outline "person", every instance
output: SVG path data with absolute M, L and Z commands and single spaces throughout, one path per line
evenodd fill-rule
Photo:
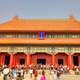
M 9 80 L 10 76 L 9 78 L 9 74 L 10 70 L 6 65 L 3 70 L 3 76 L 4 74 L 3 80 Z
M 38 72 L 36 67 L 34 70 L 34 80 L 37 80 Z
M 61 75 L 60 71 L 56 71 L 54 72 L 54 76 L 53 80 L 60 80 L 60 75 Z
M 32 77 L 33 71 L 32 67 L 29 71 L 30 77 L 31 79 Z
M 24 79 L 24 68 L 21 68 L 21 76 L 22 80 Z
M 21 78 L 19 77 L 21 77 L 19 72 L 18 74 L 17 72 L 17 75 L 16 80 L 21 80 Z
M 13 74 L 14 79 L 15 79 L 17 75 L 17 71 L 15 67 L 12 72 Z
M 42 74 L 40 78 L 40 80 L 46 80 L 45 73 L 43 69 Z

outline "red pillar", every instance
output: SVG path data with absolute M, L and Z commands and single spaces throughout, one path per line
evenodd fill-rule
M 27 65 L 30 65 L 31 59 L 30 58 L 30 54 L 27 54 Z
M 15 63 L 17 66 L 20 65 L 19 62 L 20 58 L 18 53 L 17 52 L 15 59 L 17 58 L 17 60 L 15 60 Z
M 3 63 L 3 55 L 0 55 L 0 64 L 2 67 Z
M 72 56 L 69 52 L 68 59 L 68 66 L 71 70 L 72 68 Z
M 13 67 L 14 65 L 14 57 L 13 59 L 14 55 L 12 52 L 10 55 L 10 67 Z
M 56 55 L 52 54 L 52 65 L 55 65 L 55 56 Z
M 3 67 L 4 63 L 4 55 L 6 54 L 2 54 L 1 57 L 1 64 Z

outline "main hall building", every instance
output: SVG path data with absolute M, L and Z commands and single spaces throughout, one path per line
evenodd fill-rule
M 0 24 L 0 65 L 10 65 L 10 67 L 12 67 L 20 64 L 20 65 L 24 64 L 25 65 L 29 65 L 33 64 L 35 65 L 37 64 L 60 65 L 60 64 L 69 66 L 69 68 L 72 68 L 73 65 L 75 65 L 79 66 L 80 64 L 80 21 L 73 17 L 74 16 L 69 16 L 68 18 L 64 19 L 24 19 L 17 17 L 19 16 L 14 16 L 12 19 L 6 22 Z

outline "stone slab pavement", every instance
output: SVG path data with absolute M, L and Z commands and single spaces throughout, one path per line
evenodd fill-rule
M 60 78 L 60 80 L 80 80 L 80 75 L 74 75 L 66 74 L 62 74 Z M 52 72 L 51 76 L 49 71 L 46 71 L 46 76 L 47 80 L 54 80 L 53 77 L 54 74 Z M 26 78 L 22 80 L 34 80 L 34 74 L 31 79 L 29 74 L 26 74 L 25 77 Z M 40 73 L 37 78 L 37 80 L 40 80 L 40 75 L 41 77 Z M 3 80 L 1 76 L 0 75 L 0 80 Z

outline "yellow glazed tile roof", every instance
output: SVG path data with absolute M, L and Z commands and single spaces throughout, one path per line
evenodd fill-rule
M 70 18 L 64 19 L 24 19 L 17 17 L 19 16 L 14 16 L 12 19 L 4 23 L 1 23 L 0 26 L 0 31 L 9 31 L 9 30 L 13 31 L 11 30 L 16 31 L 80 31 L 80 21 L 75 19 L 73 16 L 68 17 Z

